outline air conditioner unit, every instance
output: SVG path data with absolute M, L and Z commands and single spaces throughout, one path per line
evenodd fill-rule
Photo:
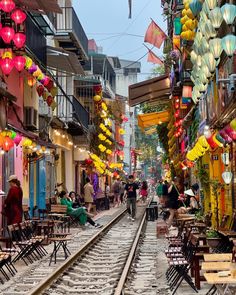
M 32 130 L 36 130 L 37 128 L 37 120 L 38 114 L 37 110 L 36 110 L 32 107 L 24 107 L 24 124 L 27 129 Z

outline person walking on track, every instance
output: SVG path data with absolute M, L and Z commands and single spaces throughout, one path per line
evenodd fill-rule
M 127 208 L 129 216 L 129 219 L 130 217 L 132 221 L 134 221 L 136 216 L 136 206 L 137 192 L 136 192 L 139 188 L 137 184 L 134 182 L 134 178 L 133 175 L 130 175 L 128 179 L 128 182 L 125 187 L 125 194 L 127 197 Z

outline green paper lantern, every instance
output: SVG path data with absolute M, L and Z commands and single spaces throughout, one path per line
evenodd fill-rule
M 174 19 L 174 29 L 175 35 L 180 35 L 182 31 L 182 25 L 180 20 L 182 19 L 179 17 L 178 17 Z

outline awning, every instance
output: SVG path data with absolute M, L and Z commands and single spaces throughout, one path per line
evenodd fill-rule
M 79 74 L 79 75 L 84 74 L 84 72 L 83 68 L 80 63 L 76 54 L 72 52 L 69 52 L 59 47 L 55 47 L 47 46 L 47 63 L 48 67 L 70 73 Z
M 56 0 L 15 0 L 16 5 L 29 11 L 32 11 L 40 13 L 45 13 L 43 14 L 50 12 L 58 13 L 62 13 L 62 11 Z
M 169 75 L 164 75 L 157 77 L 141 82 L 134 84 L 129 86 L 129 104 L 130 106 L 134 106 L 144 102 L 159 100 L 160 101 L 164 100 L 168 101 L 170 94 L 170 82 Z
M 158 125 L 168 121 L 169 119 L 169 111 L 161 111 L 163 112 L 158 112 L 143 114 L 137 116 L 138 118 L 138 126 L 143 129 L 146 128 L 156 125 Z

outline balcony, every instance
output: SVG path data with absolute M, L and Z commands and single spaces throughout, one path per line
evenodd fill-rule
M 104 98 L 113 99 L 115 99 L 115 90 L 110 81 L 103 78 L 102 75 L 97 75 L 85 74 L 87 75 L 82 78 L 79 78 L 77 79 L 82 81 L 85 80 L 91 82 L 91 85 L 93 82 L 98 84 L 99 82 L 101 85 L 103 90 L 103 94 Z M 80 95 L 80 92 L 77 93 Z M 78 87 L 79 89 L 79 86 Z
M 55 38 L 59 41 L 59 46 L 69 51 L 76 53 L 81 61 L 85 61 L 88 60 L 88 39 L 80 22 L 73 8 L 71 7 L 62 7 L 62 14 L 57 14 L 55 23 L 56 30 L 56 34 Z
M 26 20 L 26 46 L 29 51 L 41 62 L 45 65 L 46 65 L 46 39 L 44 35 L 39 29 L 38 27 L 30 17 L 29 16 Z
M 58 104 L 55 113 L 56 116 L 65 123 L 67 124 L 70 130 L 68 131 L 73 135 L 79 135 L 78 132 L 82 132 L 79 130 L 81 126 L 84 129 L 88 130 L 89 124 L 89 114 L 87 111 L 77 99 L 72 95 L 65 96 L 63 95 L 59 95 L 56 97 L 56 101 Z

